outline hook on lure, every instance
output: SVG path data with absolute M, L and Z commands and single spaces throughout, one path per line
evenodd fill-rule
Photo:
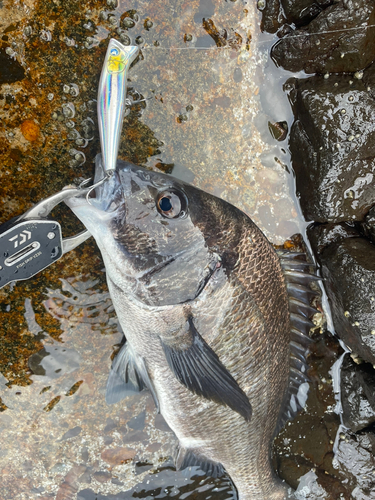
M 91 192 L 101 185 L 108 179 L 113 175 L 113 171 L 109 171 L 111 172 L 107 172 L 105 176 L 100 180 L 93 184 L 88 190 L 86 194 L 86 200 L 88 204 L 92 206 L 92 204 L 90 201 L 90 196 Z M 92 179 L 87 179 L 89 180 L 83 181 L 80 186 L 81 187 L 83 183 L 86 183 L 86 181 L 90 181 Z

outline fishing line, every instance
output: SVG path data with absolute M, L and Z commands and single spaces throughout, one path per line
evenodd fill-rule
M 282 41 L 284 39 L 294 39 L 310 37 L 316 37 L 330 34 L 352 32 L 360 30 L 368 30 L 375 27 L 375 23 L 374 25 L 352 27 L 350 28 L 345 28 L 334 30 L 330 30 L 310 33 L 306 31 L 298 34 L 291 35 L 287 34 L 283 37 L 279 38 L 275 38 L 277 34 L 269 36 L 270 35 L 263 35 L 268 38 L 255 42 L 252 39 L 249 43 L 250 46 L 255 46 L 272 42 Z M 228 43 L 228 46 L 222 47 L 212 46 L 214 47 L 159 47 L 148 45 L 139 46 L 141 50 L 174 50 L 178 51 L 191 50 L 227 50 L 232 48 L 229 44 L 228 40 L 224 40 Z M 261 37 L 263 34 L 261 32 Z

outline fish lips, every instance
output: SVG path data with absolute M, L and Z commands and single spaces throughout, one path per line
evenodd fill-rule
M 124 199 L 123 187 L 120 180 L 117 170 L 108 176 L 103 167 L 101 155 L 100 154 L 96 156 L 95 163 L 95 173 L 93 186 L 86 189 L 82 189 L 82 194 L 66 200 L 66 204 L 75 212 L 85 207 L 93 210 L 93 212 L 113 213 L 117 210 Z
M 119 177 L 118 171 L 112 172 L 110 176 L 108 176 L 104 169 L 102 161 L 102 156 L 98 154 L 95 160 L 95 167 L 94 186 L 97 185 L 91 193 L 90 202 L 95 208 L 104 212 L 115 212 L 124 198 L 123 187 Z

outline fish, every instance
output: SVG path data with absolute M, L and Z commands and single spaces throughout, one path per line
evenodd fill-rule
M 303 406 L 307 396 L 308 382 L 306 358 L 311 341 L 309 331 L 313 325 L 309 318 L 316 311 L 308 304 L 315 293 L 309 285 L 315 278 L 309 272 L 311 265 L 303 254 L 276 250 L 257 226 L 245 213 L 229 203 L 171 176 L 118 160 L 115 172 L 96 188 L 94 197 L 88 199 L 84 196 L 70 198 L 66 203 L 94 237 L 103 257 L 110 294 L 126 340 L 113 362 L 108 381 L 106 398 L 108 403 L 118 402 L 126 395 L 146 388 L 150 390 L 157 408 L 176 435 L 179 443 L 174 459 L 177 470 L 196 465 L 215 478 L 227 472 L 233 482 L 240 500 L 262 500 L 294 498 L 291 488 L 277 477 L 271 463 L 271 445 L 276 434 Z M 99 154 L 96 159 L 95 183 L 105 175 Z

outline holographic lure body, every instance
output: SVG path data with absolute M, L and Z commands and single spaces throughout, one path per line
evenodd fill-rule
M 124 46 L 115 39 L 111 39 L 109 43 L 101 75 L 98 92 L 98 119 L 101 147 L 104 170 L 108 176 L 115 170 L 119 147 L 120 138 L 125 110 L 127 74 L 130 66 L 138 54 L 139 49 L 135 46 Z

